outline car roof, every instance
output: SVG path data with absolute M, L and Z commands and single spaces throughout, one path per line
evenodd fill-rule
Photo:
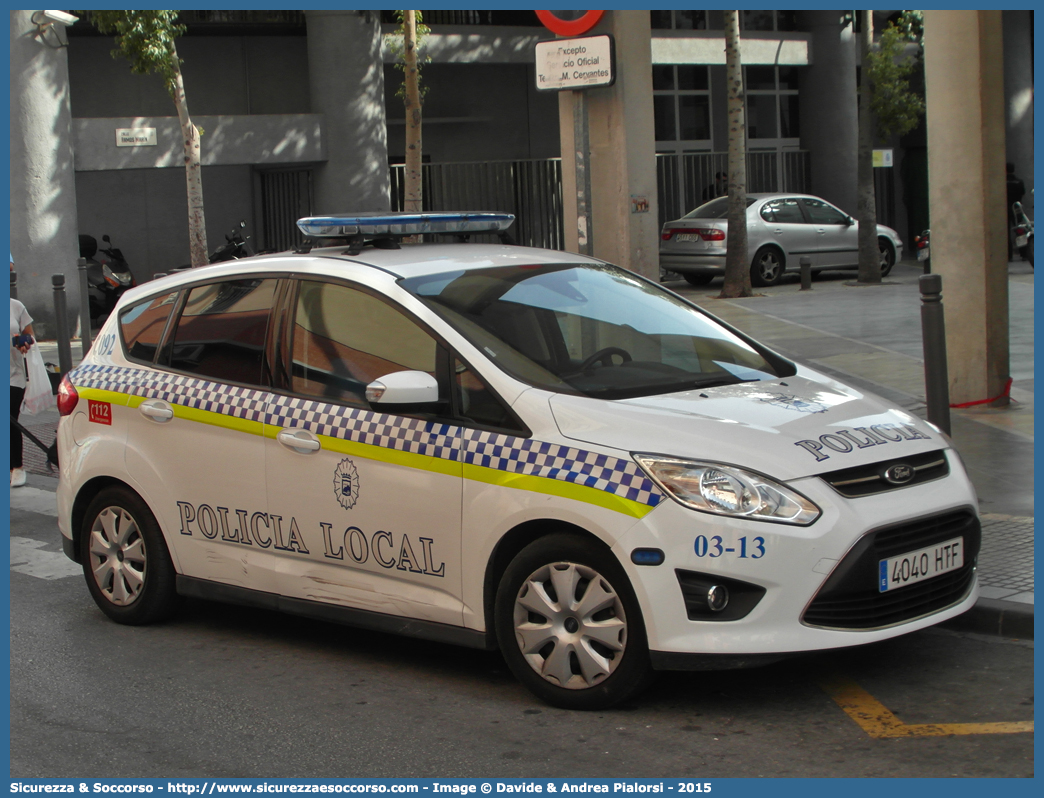
M 372 267 L 375 271 L 396 278 L 409 278 L 463 270 L 473 270 L 505 266 L 585 263 L 596 264 L 603 261 L 568 252 L 515 245 L 468 243 L 424 243 L 420 244 L 403 244 L 397 249 L 366 247 L 357 254 L 351 254 L 347 245 L 311 249 L 310 251 L 274 253 L 182 270 L 143 284 L 127 292 L 129 300 L 164 290 L 172 291 L 190 283 L 239 275 L 280 274 L 295 270 L 295 263 L 308 273 L 337 275 L 337 262 Z

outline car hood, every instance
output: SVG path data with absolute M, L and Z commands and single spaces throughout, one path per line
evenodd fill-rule
M 752 382 L 663 395 L 611 401 L 559 394 L 550 397 L 551 411 L 562 435 L 573 440 L 626 450 L 705 460 L 744 467 L 784 481 L 948 447 L 945 439 L 925 422 L 875 396 L 861 392 L 803 368 L 796 376 L 769 382 Z

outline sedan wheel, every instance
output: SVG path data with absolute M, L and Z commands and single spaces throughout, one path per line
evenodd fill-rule
M 602 709 L 625 699 L 645 686 L 650 669 L 641 614 L 626 576 L 611 553 L 598 549 L 596 544 L 571 535 L 554 535 L 541 539 L 522 550 L 506 571 L 498 591 L 495 611 L 498 640 L 506 660 L 514 673 L 529 689 L 551 704 L 572 709 Z
M 762 247 L 755 255 L 751 270 L 751 284 L 757 287 L 772 286 L 779 283 L 785 270 L 785 262 L 780 251 L 772 247 Z
M 890 243 L 884 238 L 878 238 L 881 277 L 883 278 L 887 276 L 893 268 L 895 261 L 895 253 Z
M 88 508 L 80 535 L 80 558 L 89 590 L 98 607 L 114 621 L 133 625 L 149 623 L 168 616 L 176 606 L 175 574 L 166 545 L 154 516 L 141 498 L 127 487 L 112 487 L 101 492 Z

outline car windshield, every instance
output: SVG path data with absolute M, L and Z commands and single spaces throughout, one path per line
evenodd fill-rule
M 673 294 L 622 269 L 605 264 L 518 265 L 461 271 L 403 279 L 399 283 L 437 313 L 508 373 L 529 384 L 552 391 L 609 399 L 634 397 L 783 377 L 755 348 Z
M 690 219 L 726 219 L 728 211 L 728 204 L 729 198 L 725 196 L 710 201 L 698 207 L 681 218 Z M 746 196 L 746 207 L 748 207 L 756 201 L 754 197 Z

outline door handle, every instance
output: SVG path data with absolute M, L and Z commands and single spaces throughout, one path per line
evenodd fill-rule
M 298 429 L 296 430 L 281 430 L 276 437 L 279 443 L 286 447 L 303 454 L 313 453 L 321 450 L 321 443 L 313 434 L 305 430 Z
M 140 405 L 139 410 L 143 415 L 152 420 L 162 423 L 169 421 L 175 416 L 172 407 L 162 400 L 148 400 Z
M 773 232 L 778 235 L 783 233 L 783 230 L 780 228 L 775 228 Z

